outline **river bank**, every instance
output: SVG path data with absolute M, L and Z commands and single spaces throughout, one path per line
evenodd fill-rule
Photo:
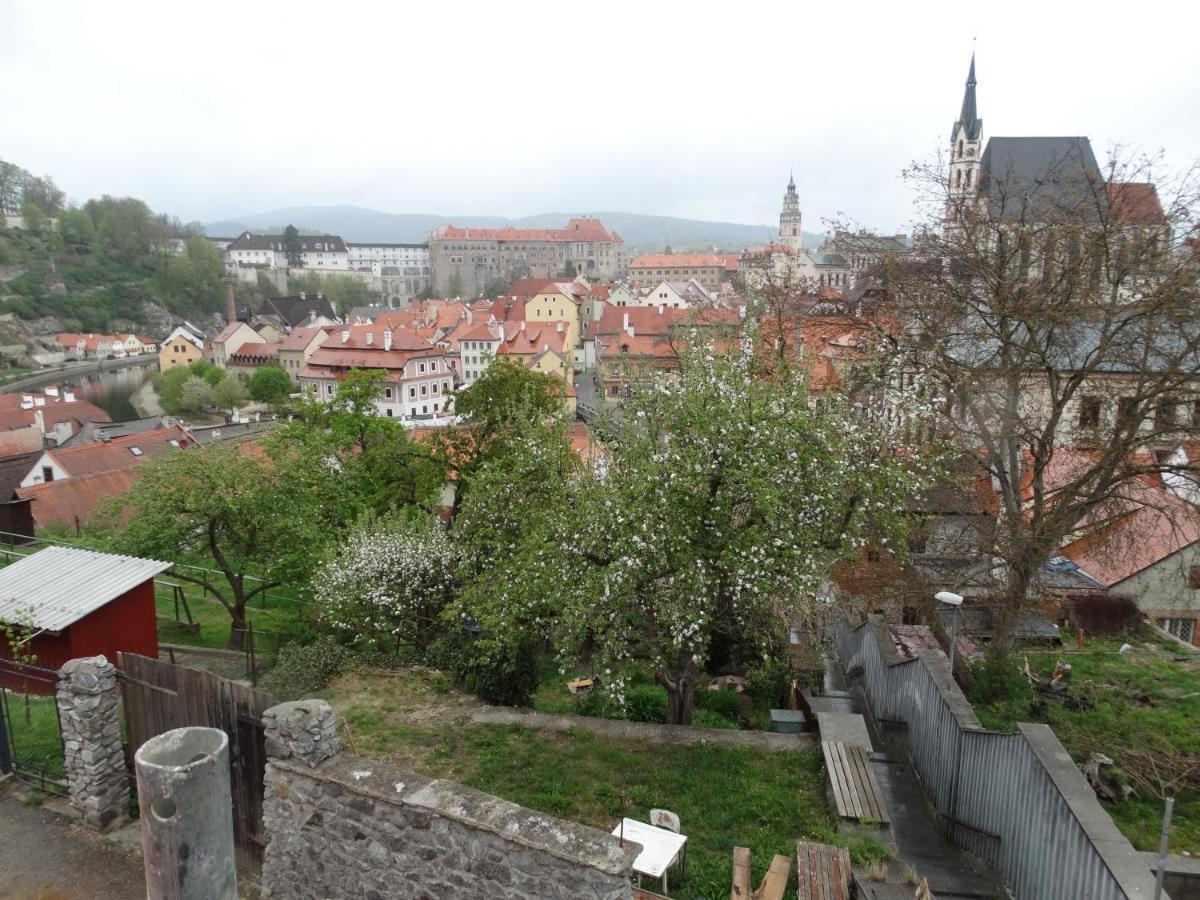
M 140 417 L 144 418 L 152 416 L 162 415 L 166 412 L 162 407 L 157 394 L 154 388 L 153 379 L 149 379 L 130 396 L 130 401 Z
M 42 370 L 29 375 L 3 384 L 0 391 L 7 393 L 24 391 L 99 372 L 143 366 L 156 365 L 156 357 L 151 355 L 120 359 L 96 360 L 79 362 Z

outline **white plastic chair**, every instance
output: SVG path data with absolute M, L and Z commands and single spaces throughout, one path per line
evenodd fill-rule
M 680 820 L 677 814 L 668 810 L 660 809 L 650 809 L 650 824 L 656 827 L 667 829 L 677 834 L 680 833 Z

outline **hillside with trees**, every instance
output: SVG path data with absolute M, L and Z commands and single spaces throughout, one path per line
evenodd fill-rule
M 87 331 L 146 330 L 162 333 L 181 318 L 204 324 L 223 308 L 223 268 L 219 251 L 201 236 L 200 227 L 154 212 L 138 198 L 103 196 L 79 204 L 69 201 L 50 176 L 37 177 L 16 165 L 0 160 L 0 309 L 0 314 L 12 314 L 30 323 L 34 331 L 82 330 Z

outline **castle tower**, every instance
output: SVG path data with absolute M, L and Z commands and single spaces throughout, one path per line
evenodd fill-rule
M 796 250 L 802 249 L 801 214 L 794 178 L 790 176 L 783 202 L 782 210 L 780 215 L 779 236 L 780 243 Z
M 951 198 L 963 198 L 977 194 L 982 148 L 982 119 L 977 116 L 975 59 L 972 55 L 960 116 L 953 126 L 951 132 L 949 185 Z

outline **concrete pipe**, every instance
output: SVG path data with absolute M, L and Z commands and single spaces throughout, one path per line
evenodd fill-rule
M 228 739 L 222 730 L 204 727 L 188 727 L 172 730 L 146 741 L 135 753 L 135 762 L 147 895 L 150 900 L 238 900 L 234 849 Z

